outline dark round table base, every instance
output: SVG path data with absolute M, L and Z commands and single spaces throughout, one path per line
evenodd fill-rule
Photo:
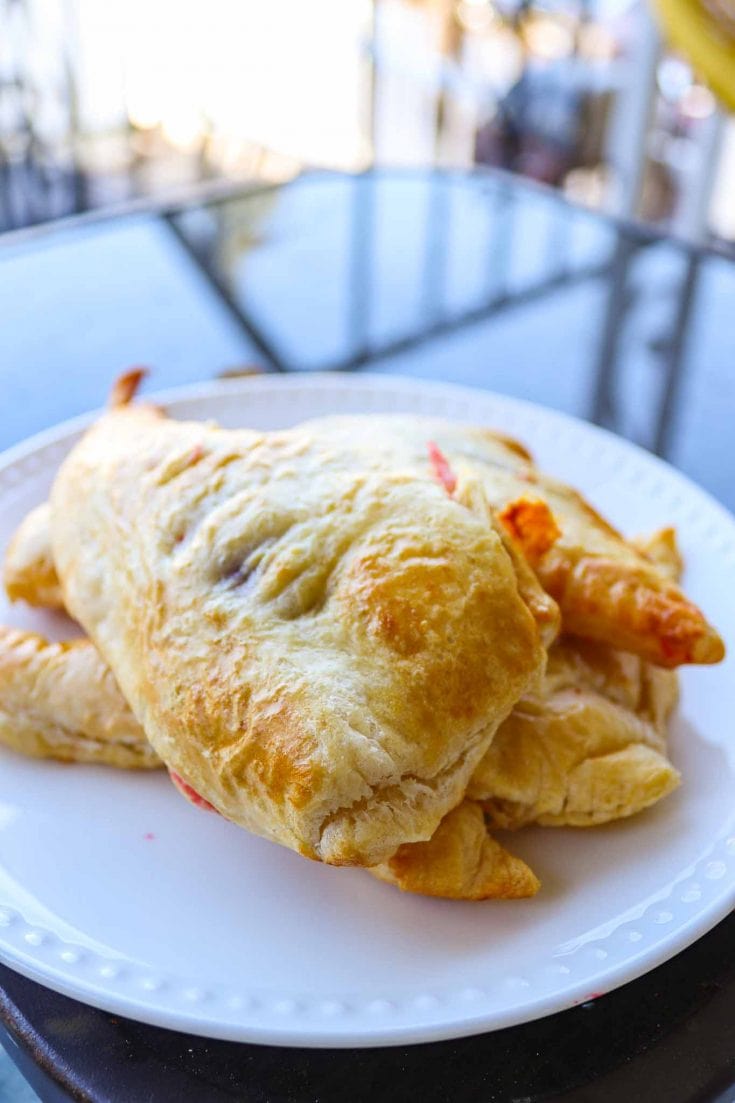
M 735 914 L 690 948 L 653 972 L 601 998 L 543 1020 L 481 1036 L 431 1045 L 363 1050 L 305 1050 L 219 1042 L 147 1026 L 101 1012 L 50 991 L 0 966 L 0 1019 L 14 1044 L 10 1051 L 44 1102 L 68 1098 L 110 1103 L 221 1103 L 234 1100 L 252 1103 L 384 1103 L 391 1101 L 533 1103 L 543 1100 L 563 1100 L 567 1103 L 618 1103 L 622 1100 L 670 1103 L 725 1103 L 735 1099 Z

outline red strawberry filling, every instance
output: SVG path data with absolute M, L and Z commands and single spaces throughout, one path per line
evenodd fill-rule
M 447 458 L 433 440 L 427 443 L 429 458 L 434 474 L 437 479 L 444 487 L 450 496 L 454 493 L 457 485 L 457 479 L 453 471 Z
M 172 781 L 175 786 L 181 793 L 186 798 L 194 805 L 204 810 L 214 812 L 219 814 L 214 806 L 201 796 L 177 773 L 169 768 L 169 774 Z

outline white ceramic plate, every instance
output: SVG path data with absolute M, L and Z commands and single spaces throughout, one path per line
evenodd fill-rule
M 530 829 L 513 837 L 511 846 L 539 873 L 544 887 L 533 901 L 463 904 L 406 896 L 358 871 L 320 866 L 187 805 L 162 773 L 140 776 L 107 769 L 28 761 L 4 751 L 0 757 L 0 955 L 7 964 L 56 990 L 116 1013 L 159 1025 L 227 1039 L 305 1046 L 361 1046 L 404 1043 L 472 1034 L 540 1017 L 611 990 L 671 957 L 727 915 L 735 900 L 735 681 L 730 660 L 718 668 L 686 670 L 682 704 L 672 737 L 672 756 L 685 777 L 682 789 L 647 814 L 604 828 L 586 830 Z M 164 395 L 174 416 L 213 417 L 230 426 L 280 427 L 327 412 L 419 411 L 486 423 L 515 434 L 530 445 L 545 468 L 575 483 L 624 530 L 635 532 L 676 523 L 687 560 L 686 586 L 735 648 L 735 521 L 720 506 L 670 468 L 620 439 L 565 416 L 484 392 L 386 377 L 332 376 L 265 377 Z M 0 460 L 0 546 L 30 507 L 44 499 L 55 469 L 84 423 L 77 421 L 36 438 Z M 3 605 L 0 620 L 60 635 L 70 630 L 63 618 Z

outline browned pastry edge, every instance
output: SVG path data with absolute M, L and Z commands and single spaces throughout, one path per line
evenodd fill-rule
M 429 841 L 403 845 L 389 861 L 369 870 L 375 876 L 396 886 L 405 892 L 457 900 L 515 899 L 534 896 L 541 883 L 523 860 L 511 854 L 488 834 L 481 806 L 473 801 L 465 800 L 445 817 Z
M 698 608 L 686 599 L 676 585 L 658 581 L 644 569 L 603 557 L 581 555 L 575 560 L 553 547 L 539 564 L 538 574 L 544 588 L 561 606 L 565 631 L 580 636 L 603 641 L 618 649 L 635 652 L 653 663 L 670 669 L 686 663 L 710 664 L 719 662 L 724 656 L 724 644 Z M 614 600 L 616 611 L 614 624 L 605 614 Z
M 0 743 L 26 755 L 63 761 L 105 764 L 128 769 L 152 769 L 161 763 L 120 692 L 111 672 L 88 639 L 52 644 L 35 633 L 0 627 Z
M 53 558 L 50 534 L 50 508 L 47 502 L 36 507 L 28 513 L 12 537 L 5 554 L 3 570 L 3 584 L 8 597 L 12 602 L 22 600 L 33 606 L 55 609 L 63 609 L 63 597 Z

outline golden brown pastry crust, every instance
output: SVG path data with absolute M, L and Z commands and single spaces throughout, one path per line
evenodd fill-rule
M 488 430 L 436 419 L 401 415 L 382 415 L 365 419 L 347 416 L 323 418 L 306 424 L 341 446 L 363 451 L 364 463 L 411 462 L 419 470 L 431 467 L 425 445 L 426 438 L 435 442 L 452 469 L 464 463 L 475 472 L 492 507 L 499 512 L 518 500 L 540 499 L 548 505 L 560 530 L 559 536 L 533 565 L 544 589 L 560 604 L 564 630 L 633 652 L 656 664 L 671 668 L 684 663 L 715 663 L 725 655 L 722 640 L 697 607 L 690 602 L 652 556 L 642 554 L 599 515 L 575 490 L 535 469 L 524 449 Z
M 684 566 L 682 556 L 679 548 L 675 528 L 667 526 L 650 534 L 634 537 L 631 543 L 640 553 L 655 564 L 659 571 L 673 582 L 678 582 L 681 578 Z
M 128 766 L 128 758 L 118 762 L 113 756 L 118 742 L 135 754 L 131 765 L 153 765 L 158 760 L 104 663 L 88 639 L 53 645 L 36 634 L 1 628 L 0 633 L 0 705 L 7 723 L 19 729 L 13 741 L 15 748 L 33 755 L 35 739 L 45 740 L 44 729 L 57 726 L 63 731 L 65 760 L 86 760 L 88 733 L 103 731 L 102 739 L 111 747 L 105 760 L 114 765 Z M 629 655 L 589 641 L 567 637 L 552 649 L 543 682 L 535 694 L 523 697 L 497 733 L 498 744 L 491 760 L 505 743 L 516 768 L 523 771 L 533 755 L 521 754 L 511 735 L 517 723 L 527 723 L 531 739 L 546 731 L 551 717 L 556 723 L 549 749 L 550 758 L 558 759 L 554 741 L 565 745 L 586 717 L 589 739 L 593 740 L 598 729 L 617 725 L 623 741 L 642 737 L 653 746 L 663 748 L 667 722 L 678 700 L 677 676 Z M 549 700 L 561 695 L 568 704 L 571 691 L 572 710 L 549 707 Z M 25 718 L 33 713 L 42 729 L 39 736 Z M 476 787 L 484 764 L 480 763 L 473 782 Z M 618 707 L 610 711 L 608 702 Z M 91 724 L 83 718 L 92 716 Z
M 408 470 L 369 470 L 307 428 L 275 434 L 225 431 L 195 423 L 173 423 L 148 407 L 111 411 L 91 430 L 65 461 L 52 490 L 52 543 L 66 605 L 96 642 L 160 757 L 224 815 L 258 833 L 330 863 L 376 865 L 404 843 L 430 838 L 445 813 L 457 804 L 496 727 L 544 664 L 536 624 L 520 594 L 514 566 L 497 531 L 435 483 Z
M 3 584 L 10 601 L 22 600 L 35 606 L 61 610 L 64 605 L 51 547 L 50 508 L 48 503 L 43 503 L 28 513 L 15 533 L 6 551 L 4 563 Z M 113 407 L 123 406 L 130 402 L 147 372 L 145 368 L 135 367 L 117 378 L 110 394 L 109 405 Z
M 499 730 L 468 786 L 468 796 L 482 801 L 492 825 L 513 829 L 532 822 L 549 826 L 592 826 L 635 814 L 670 793 L 679 783 L 679 775 L 666 756 L 665 725 L 677 701 L 677 675 L 642 661 L 638 656 L 613 650 L 594 642 L 563 638 L 551 650 L 542 689 L 525 695 Z
M 634 814 L 669 793 L 678 783 L 678 775 L 664 754 L 666 725 L 677 699 L 676 675 L 593 642 L 566 638 L 553 648 L 543 684 L 535 694 L 527 694 L 504 722 L 470 782 L 469 793 L 485 800 L 491 823 L 506 828 L 536 822 L 547 825 L 591 825 Z M 152 768 L 161 764 L 90 640 L 79 640 L 69 644 L 50 644 L 35 634 L 0 628 L 0 741 L 23 753 L 72 761 L 103 763 L 124 768 Z M 425 865 L 429 851 L 416 851 Z M 463 880 L 452 895 L 460 897 Z
M 150 769 L 161 764 L 121 694 L 109 669 L 89 641 L 81 640 L 68 643 L 50 643 L 36 634 L 0 627 L 0 743 L 27 755 L 58 760 L 108 764 L 116 767 Z
M 631 651 L 663 667 L 673 668 L 686 663 L 717 663 L 725 656 L 722 641 L 707 624 L 699 610 L 685 599 L 677 587 L 662 580 L 651 566 L 622 562 L 623 557 L 606 558 L 581 552 L 576 559 L 572 550 L 556 547 L 549 552 L 538 572 L 544 588 L 560 603 L 565 629 L 577 635 L 603 641 L 616 648 Z
M 533 566 L 545 590 L 560 604 L 565 631 L 633 652 L 661 666 L 673 668 L 684 663 L 715 663 L 724 656 L 724 646 L 718 634 L 675 584 L 679 561 L 671 528 L 651 538 L 626 542 L 576 491 L 536 471 L 524 447 L 492 431 L 439 420 L 398 415 L 365 418 L 353 417 L 323 418 L 309 423 L 326 441 L 361 452 L 365 462 L 378 465 L 388 462 L 410 463 L 426 473 L 432 469 L 426 439 L 436 437 L 453 468 L 469 467 L 480 480 L 489 501 L 502 515 L 520 501 L 541 500 L 547 504 L 562 531 L 543 554 L 534 557 Z M 14 561 L 8 593 L 36 604 L 58 604 L 57 583 L 48 552 L 35 532 L 30 548 L 21 537 L 23 525 L 14 542 Z
M 50 509 L 47 502 L 30 511 L 12 538 L 5 555 L 3 581 L 6 592 L 11 601 L 23 600 L 32 605 L 57 609 L 63 608 L 63 599 L 53 558 L 50 531 Z
M 140 366 L 136 366 L 117 377 L 112 386 L 108 401 L 108 407 L 114 408 L 127 406 L 133 400 L 148 372 L 147 368 Z
M 33 757 L 55 758 L 62 761 L 102 764 L 123 768 L 155 768 L 164 765 L 153 750 L 106 667 L 89 639 L 54 645 L 33 634 L 0 628 L 0 743 Z M 487 835 L 481 809 L 466 802 L 446 816 L 430 842 L 404 845 L 385 865 L 369 871 L 407 891 L 455 899 L 475 900 L 533 895 L 539 883 L 523 861 L 512 856 Z M 184 795 L 201 805 L 201 799 L 184 789 Z M 181 787 L 175 774 L 171 780 Z
M 466 800 L 445 817 L 429 841 L 403 845 L 388 861 L 370 870 L 373 875 L 396 886 L 405 892 L 457 900 L 513 899 L 534 896 L 541 884 L 528 866 L 519 858 L 511 854 L 488 834 L 482 810 L 479 804 Z

